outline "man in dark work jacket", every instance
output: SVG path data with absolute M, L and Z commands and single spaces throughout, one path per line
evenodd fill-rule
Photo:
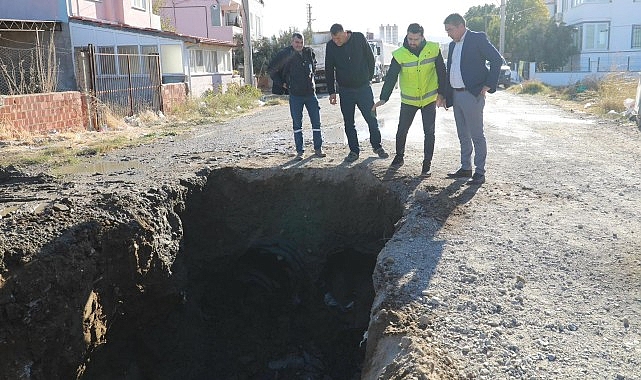
M 370 142 L 374 152 L 381 158 L 389 157 L 381 145 L 381 135 L 376 115 L 371 111 L 374 104 L 373 94 L 370 83 L 374 73 L 374 57 L 371 49 L 363 34 L 358 32 L 345 31 L 341 24 L 333 24 L 330 29 L 332 40 L 327 42 L 326 46 L 325 65 L 326 75 L 330 104 L 336 105 L 336 96 L 335 79 L 338 85 L 338 93 L 340 97 L 340 106 L 343 117 L 346 135 L 350 151 L 344 161 L 349 162 L 355 161 L 359 158 L 360 148 L 354 118 L 356 105 L 369 126 Z
M 304 149 L 302 128 L 303 108 L 306 107 L 312 126 L 312 133 L 315 157 L 323 157 L 327 156 L 321 149 L 322 144 L 320 108 L 315 89 L 314 75 L 316 68 L 316 62 L 315 55 L 312 49 L 304 46 L 304 37 L 299 33 L 293 33 L 291 46 L 281 50 L 269 64 L 268 71 L 274 83 L 272 92 L 276 94 L 289 93 L 290 114 L 292 118 L 294 138 L 296 153 L 295 160 L 299 161 L 303 159 Z

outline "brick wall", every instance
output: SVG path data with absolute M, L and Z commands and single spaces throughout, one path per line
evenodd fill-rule
M 163 110 L 165 114 L 170 114 L 173 110 L 177 106 L 184 103 L 187 99 L 188 95 L 188 89 L 186 83 L 174 83 L 170 84 L 162 84 L 162 90 Z
M 82 93 L 74 91 L 50 93 L 8 96 L 0 95 L 0 128 L 7 130 L 12 130 L 16 132 L 28 132 L 38 134 L 44 134 L 54 132 L 65 132 L 86 130 L 89 126 L 87 98 Z M 188 91 L 186 83 L 162 84 L 163 109 L 165 113 L 171 113 L 176 106 L 185 102 L 188 96 Z
M 26 131 L 34 133 L 40 133 L 61 132 L 83 130 L 88 123 L 82 97 L 80 92 L 69 91 L 65 92 L 9 96 L 0 96 L 0 124 L 8 128 L 18 131 Z

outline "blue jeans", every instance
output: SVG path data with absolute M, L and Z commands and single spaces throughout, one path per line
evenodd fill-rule
M 371 110 L 374 103 L 372 90 L 369 84 L 356 88 L 348 88 L 339 86 L 340 106 L 343 117 L 346 135 L 350 151 L 357 153 L 360 152 L 359 144 L 354 119 L 356 105 L 357 106 L 368 125 L 370 136 L 370 142 L 374 150 L 381 148 L 381 134 L 376 116 Z
M 321 149 L 322 143 L 320 112 L 320 108 L 318 100 L 315 94 L 306 96 L 298 96 L 289 94 L 290 113 L 292 118 L 294 135 L 294 140 L 297 153 L 304 153 L 302 128 L 303 106 L 305 106 L 311 122 L 313 138 L 314 149 L 317 150 Z

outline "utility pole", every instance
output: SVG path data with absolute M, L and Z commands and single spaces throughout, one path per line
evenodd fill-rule
M 506 15 L 505 4 L 505 0 L 501 0 L 500 13 L 500 33 L 499 52 L 502 56 L 504 55 L 505 39 L 505 21 Z
M 243 31 L 243 41 L 244 63 L 244 75 L 245 83 L 254 86 L 253 62 L 252 55 L 252 49 L 250 24 L 249 7 L 249 0 L 242 0 L 242 17 L 243 23 L 242 27 Z
M 307 11 L 307 31 L 308 29 L 311 33 L 312 27 L 312 21 L 314 21 L 314 19 L 312 19 L 311 5 L 308 3 L 307 5 L 306 3 Z

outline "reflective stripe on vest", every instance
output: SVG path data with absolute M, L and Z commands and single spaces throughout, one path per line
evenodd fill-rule
M 399 76 L 399 84 L 401 92 L 401 101 L 406 104 L 422 107 L 435 101 L 438 94 L 438 80 L 435 63 L 440 50 L 439 45 L 432 42 L 427 42 L 418 57 L 404 47 L 399 48 L 392 53 L 394 57 L 401 66 L 401 70 Z

